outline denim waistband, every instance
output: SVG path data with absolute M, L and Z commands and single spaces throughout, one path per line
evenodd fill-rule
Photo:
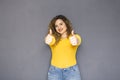
M 55 66 L 51 65 L 48 72 L 48 80 L 81 80 L 80 72 L 77 64 L 66 68 L 59 68 Z
M 78 65 L 76 63 L 75 65 L 65 68 L 61 68 L 51 65 L 50 67 L 53 69 L 66 70 L 72 69 L 78 67 Z

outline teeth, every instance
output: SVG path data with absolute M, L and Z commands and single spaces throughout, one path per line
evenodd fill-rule
M 64 29 L 59 29 L 59 33 L 60 32 Z

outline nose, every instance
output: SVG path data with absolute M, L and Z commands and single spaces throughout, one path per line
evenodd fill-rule
M 58 30 L 60 27 L 61 26 L 57 26 Z

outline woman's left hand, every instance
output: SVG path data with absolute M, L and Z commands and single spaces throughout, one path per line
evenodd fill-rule
M 78 40 L 74 33 L 74 30 L 71 31 L 72 36 L 69 38 L 72 45 L 75 46 L 78 44 Z

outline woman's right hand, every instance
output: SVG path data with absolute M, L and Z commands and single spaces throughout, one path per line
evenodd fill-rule
M 51 43 L 53 38 L 52 34 L 52 30 L 50 29 L 48 34 L 45 38 L 45 42 L 46 44 L 50 44 Z

